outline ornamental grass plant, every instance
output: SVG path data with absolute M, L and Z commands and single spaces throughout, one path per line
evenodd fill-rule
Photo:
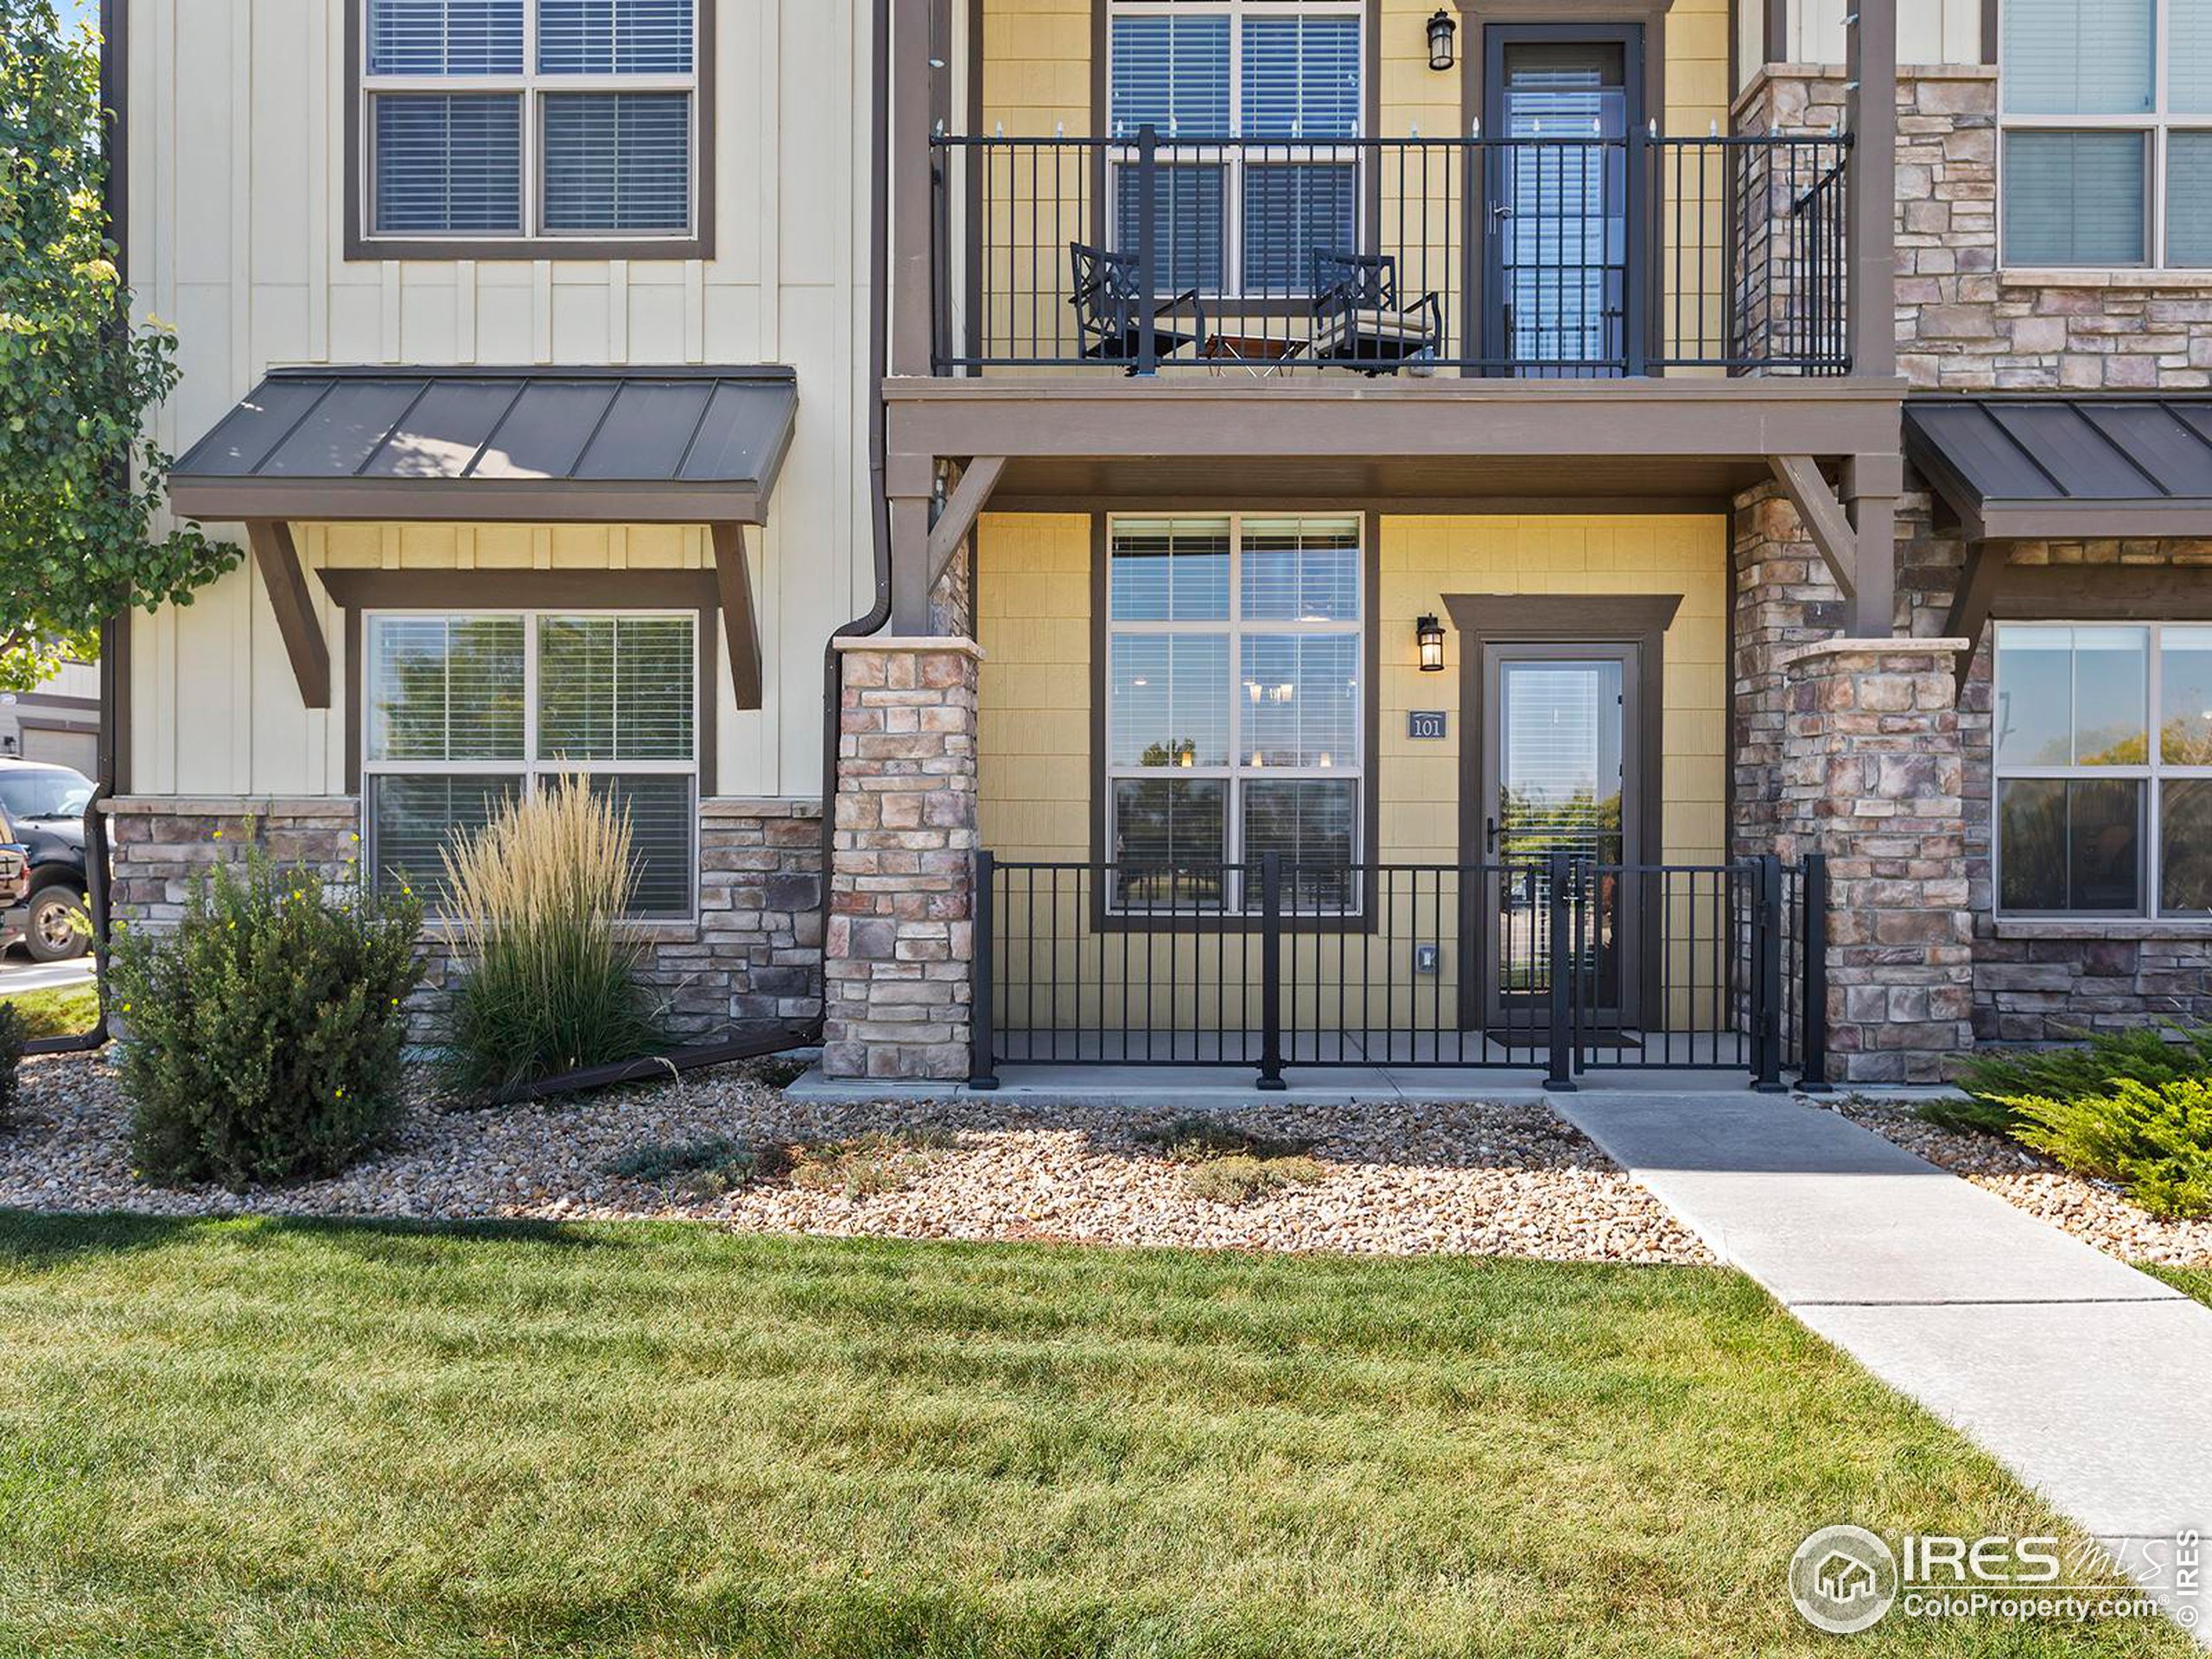
M 669 1046 L 664 1007 L 642 981 L 644 944 L 624 933 L 621 919 L 632 883 L 630 821 L 580 779 L 569 777 L 511 802 L 444 854 L 448 915 L 462 978 L 452 989 L 441 1023 L 442 1079 L 454 1094 L 471 1103 L 493 1099 L 537 1080 L 658 1052 Z

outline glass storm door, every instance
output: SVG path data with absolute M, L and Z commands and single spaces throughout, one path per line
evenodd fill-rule
M 1635 989 L 1623 963 L 1634 961 L 1631 877 L 1623 868 L 1637 862 L 1635 827 L 1637 646 L 1610 645 L 1584 646 L 1492 645 L 1485 652 L 1482 845 L 1493 873 L 1486 878 L 1489 980 L 1484 996 L 1485 1022 L 1495 1027 L 1523 1027 L 1548 995 L 1554 971 L 1548 925 L 1548 865 L 1554 853 L 1565 853 L 1581 872 L 1582 911 L 1576 923 L 1578 995 L 1585 1025 L 1602 1027 L 1625 1022 Z
M 1486 107 L 1494 112 L 1487 135 L 1503 141 L 1487 150 L 1486 355 L 1516 375 L 1540 378 L 1611 377 L 1631 372 L 1630 187 L 1625 134 L 1641 118 L 1637 31 L 1631 29 L 1543 30 L 1529 25 L 1489 27 Z

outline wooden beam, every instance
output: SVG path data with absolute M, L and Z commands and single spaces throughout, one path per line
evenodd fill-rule
M 1007 464 L 1004 456 L 977 456 L 969 461 L 929 534 L 930 589 L 933 591 L 987 504 Z
M 762 705 L 762 659 L 756 612 L 753 599 L 743 524 L 719 521 L 709 526 L 715 562 L 715 577 L 736 708 L 746 712 L 758 710 Z
M 276 519 L 247 520 L 249 542 L 306 708 L 326 710 L 331 705 L 331 671 L 328 651 L 288 522 Z
M 1997 591 L 2009 562 L 2009 548 L 1984 540 L 1974 540 L 1967 543 L 1966 557 L 1942 631 L 1944 637 L 1963 639 L 1978 645 L 1993 613 Z M 1955 658 L 1955 671 L 1957 683 L 1962 690 L 1968 679 L 1974 652 L 1971 649 Z
M 1807 531 L 1820 551 L 1834 581 L 1846 599 L 1856 600 L 1858 533 L 1812 457 L 1802 455 L 1776 455 L 1769 458 L 1775 476 L 1792 501 Z

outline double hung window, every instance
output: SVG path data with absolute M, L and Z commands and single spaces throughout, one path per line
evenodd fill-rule
M 1113 0 L 1109 20 L 1109 128 L 1115 246 L 1133 256 L 1148 200 L 1162 290 L 1258 297 L 1307 293 L 1315 252 L 1357 253 L 1361 168 L 1351 141 L 1359 136 L 1364 90 L 1363 0 Z M 1147 124 L 1157 132 L 1158 164 L 1149 178 L 1137 163 L 1136 137 Z
M 1105 811 L 1116 909 L 1220 910 L 1258 906 L 1257 881 L 1239 879 L 1272 851 L 1286 868 L 1286 907 L 1337 914 L 1356 901 L 1351 868 L 1360 855 L 1364 679 L 1362 518 L 1229 517 L 1115 519 L 1109 533 Z
M 2212 919 L 2212 626 L 2005 624 L 1998 631 L 1994 720 L 1997 899 L 2000 912 L 2018 915 L 2082 914 Z
M 363 240 L 499 243 L 620 237 L 626 242 L 684 241 L 696 235 L 700 133 L 697 0 L 361 0 Z
M 552 779 L 579 774 L 629 817 L 632 846 L 629 913 L 642 918 L 686 918 L 694 911 L 698 776 L 697 694 L 700 642 L 696 613 L 480 613 L 457 614 L 386 611 L 365 617 L 363 777 L 368 863 L 381 885 L 409 885 L 436 899 L 442 889 L 442 852 L 455 836 L 480 828 L 502 804 Z
M 2008 265 L 2097 268 L 2212 266 L 2212 0 L 2001 0 L 2001 160 L 2004 259 Z

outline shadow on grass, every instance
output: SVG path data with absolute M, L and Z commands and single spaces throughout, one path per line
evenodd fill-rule
M 374 1262 L 434 1268 L 454 1243 L 490 1242 L 556 1247 L 564 1251 L 633 1249 L 648 1239 L 568 1223 L 534 1221 L 453 1221 L 270 1217 L 152 1217 L 118 1211 L 80 1216 L 0 1208 L 0 1275 L 58 1269 L 101 1257 L 144 1253 L 213 1238 L 248 1245 L 303 1236 Z

